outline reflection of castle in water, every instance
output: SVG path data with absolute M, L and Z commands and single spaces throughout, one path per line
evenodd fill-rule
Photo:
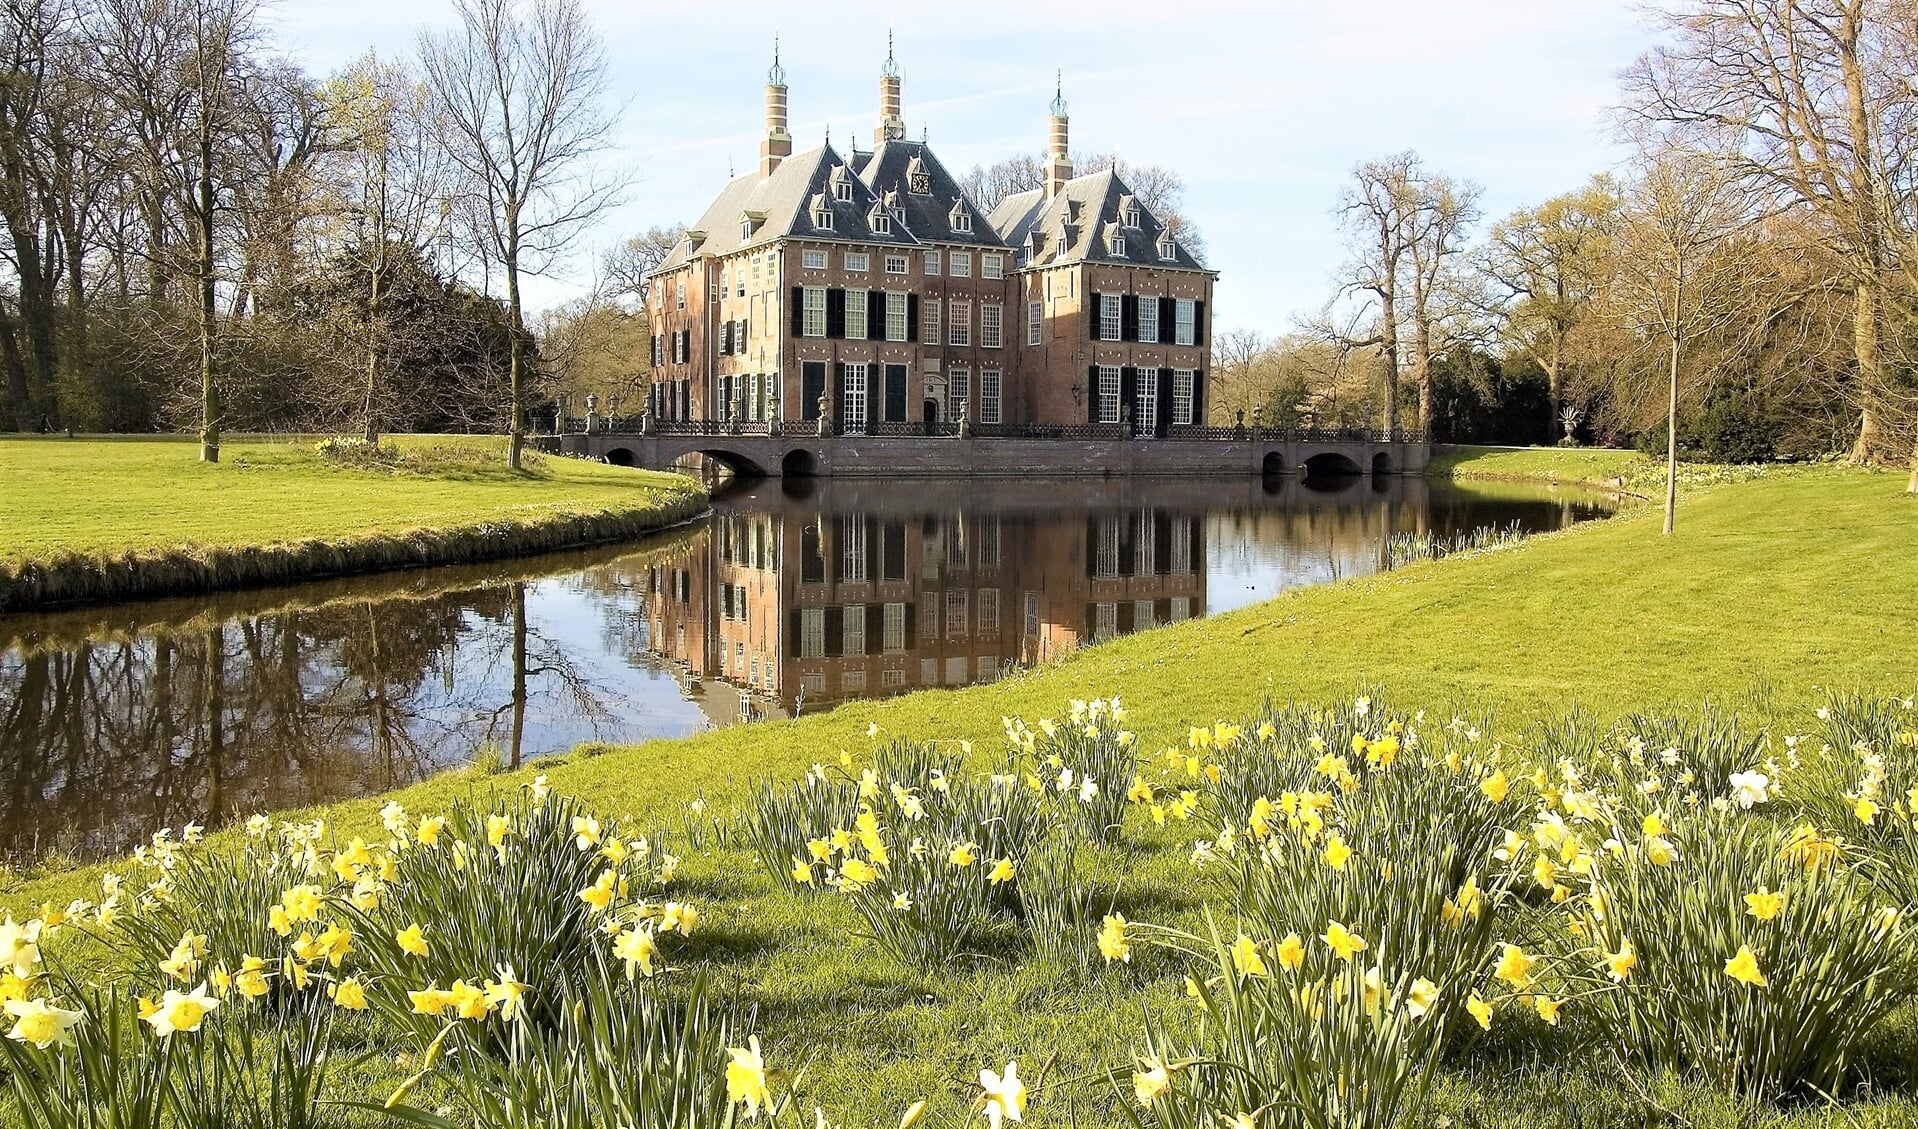
M 1205 607 L 1204 535 L 1199 515 L 1166 507 L 1114 505 L 1023 513 L 1000 504 L 968 507 L 956 496 L 950 509 L 915 491 L 913 512 L 860 507 L 857 489 L 837 492 L 831 483 L 815 498 L 772 505 L 760 498 L 717 514 L 708 537 L 649 569 L 646 586 L 650 647 L 696 678 L 716 678 L 754 695 L 763 710 L 812 710 L 852 699 L 994 680 L 1009 669 L 1037 664 L 1073 647 L 1203 614 Z

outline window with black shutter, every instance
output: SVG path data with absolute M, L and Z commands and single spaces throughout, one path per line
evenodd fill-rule
M 918 294 L 908 294 L 907 301 L 907 331 L 906 340 L 910 342 L 918 342 L 920 335 L 919 312 L 919 304 L 920 300 Z
M 801 419 L 810 421 L 819 419 L 818 401 L 825 390 L 826 368 L 825 362 L 808 361 L 802 363 L 802 390 Z
M 1174 381 L 1172 368 L 1161 368 L 1155 371 L 1158 386 L 1157 401 L 1158 405 L 1156 434 L 1161 437 L 1165 437 L 1173 412 L 1173 389 Z
M 1206 340 L 1204 327 L 1205 309 L 1205 303 L 1202 299 L 1194 302 L 1194 343 L 1203 344 Z
M 883 419 L 888 422 L 903 422 L 906 418 L 907 388 L 907 365 L 888 364 L 884 370 L 884 382 L 885 398 Z
M 846 379 L 846 364 L 837 362 L 833 365 L 831 394 L 834 407 L 835 430 L 843 426 L 847 418 Z
M 1207 421 L 1206 410 L 1204 402 L 1205 386 L 1205 373 L 1201 370 L 1195 370 L 1193 376 L 1193 422 L 1198 425 L 1204 425 Z
M 833 339 L 841 339 L 845 338 L 846 318 L 846 294 L 844 288 L 832 288 L 827 291 L 826 322 L 826 337 Z
M 1088 291 L 1087 297 L 1088 327 L 1089 340 L 1097 341 L 1100 337 L 1100 327 L 1099 323 L 1101 305 L 1099 293 Z
M 1159 314 L 1160 340 L 1164 342 L 1175 342 L 1177 333 L 1177 299 L 1168 296 L 1158 299 L 1160 306 Z
M 719 351 L 720 355 L 732 355 L 732 332 L 733 326 L 731 320 L 722 323 L 722 328 Z
M 1099 400 L 1098 365 L 1088 367 L 1085 388 L 1088 414 L 1087 423 L 1098 423 Z
M 885 334 L 886 309 L 885 311 L 886 292 L 879 289 L 868 290 L 867 338 L 871 340 L 884 340 Z
M 1141 299 L 1133 295 L 1123 295 L 1121 303 L 1121 341 L 1136 342 L 1138 338 L 1139 325 L 1138 304 Z
M 803 288 L 795 286 L 791 288 L 789 313 L 790 329 L 790 335 L 794 337 L 803 336 Z

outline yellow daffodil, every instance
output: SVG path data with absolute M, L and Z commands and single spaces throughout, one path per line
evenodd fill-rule
M 425 989 L 406 992 L 413 1013 L 433 1017 L 439 1016 L 452 1009 L 454 1005 L 452 993 L 429 986 Z
M 726 1069 L 728 1104 L 745 1105 L 747 1119 L 756 1120 L 762 1108 L 770 1109 L 771 1101 L 759 1040 L 756 1035 L 749 1038 L 748 1048 L 729 1048 L 728 1052 L 730 1060 Z
M 1141 1063 L 1142 1069 L 1135 1071 L 1132 1076 L 1135 1098 L 1140 1106 L 1149 1108 L 1154 1100 L 1163 1095 L 1171 1089 L 1170 1074 L 1164 1062 L 1156 1058 L 1148 1058 Z
M 1507 943 L 1501 946 L 1501 955 L 1495 970 L 1495 976 L 1521 990 L 1530 986 L 1533 981 L 1532 971 L 1540 958 L 1528 955 L 1518 946 Z
M 1474 992 L 1468 999 L 1466 1005 L 1468 1013 L 1487 1031 L 1491 1029 L 1494 1010 L 1494 1005 L 1484 1000 Z
M 658 947 L 650 926 L 639 926 L 624 931 L 617 936 L 614 943 L 614 955 L 626 963 L 626 972 L 629 980 L 634 979 L 636 973 L 642 973 L 649 978 L 654 974 L 653 962 L 658 953 Z
M 949 862 L 952 866 L 963 868 L 971 866 L 977 859 L 976 844 L 970 843 L 963 843 L 954 847 L 949 854 Z
M 811 887 L 815 882 L 814 874 L 812 865 L 806 861 L 795 856 L 791 873 L 792 879 L 799 884 Z
M 1724 970 L 1725 974 L 1735 980 L 1753 987 L 1764 987 L 1768 985 L 1768 981 L 1760 969 L 1755 954 L 1749 945 L 1741 945 L 1736 954 L 1725 963 Z
M 330 987 L 328 993 L 334 1004 L 344 1010 L 361 1011 L 366 1009 L 368 1004 L 363 985 L 357 978 L 350 977 Z
M 1761 921 L 1772 921 L 1782 910 L 1785 900 L 1783 892 L 1772 892 L 1762 885 L 1758 891 L 1744 895 L 1748 915 Z
M 1561 999 L 1556 1000 L 1544 995 L 1533 996 L 1534 1008 L 1539 1017 L 1550 1026 L 1558 1026 L 1560 1012 L 1566 1001 Z
M 497 979 L 487 980 L 482 989 L 487 1006 L 495 1009 L 504 1021 L 517 1021 L 524 1016 L 524 997 L 530 986 L 518 981 L 511 966 L 501 965 L 495 969 Z
M 1268 975 L 1268 970 L 1259 951 L 1260 945 L 1246 934 L 1240 933 L 1230 947 L 1230 955 L 1236 974 L 1242 977 L 1260 977 Z
M 1338 958 L 1350 962 L 1357 953 L 1367 949 L 1367 943 L 1362 937 L 1351 931 L 1344 925 L 1336 921 L 1329 921 L 1326 932 L 1320 937 L 1333 951 Z
M 1109 914 L 1104 917 L 1098 939 L 1098 949 L 1108 962 L 1130 962 L 1131 948 L 1125 933 L 1127 922 L 1123 915 Z
M 1334 832 L 1327 839 L 1322 857 L 1324 862 L 1334 870 L 1343 871 L 1353 852 L 1338 833 Z
M 1301 968 L 1306 956 L 1306 950 L 1301 936 L 1295 932 L 1287 934 L 1279 943 L 1275 950 L 1275 956 L 1282 968 L 1289 971 Z
M 395 936 L 395 942 L 402 952 L 418 957 L 425 957 L 428 952 L 428 945 L 421 926 L 415 923 L 397 932 Z
M 1012 881 L 1016 875 L 1016 869 L 1009 858 L 1003 858 L 995 861 L 988 875 L 988 882 L 992 884 L 1000 884 Z
M 446 819 L 442 817 L 422 817 L 414 836 L 420 844 L 430 847 L 435 845 L 446 824 Z
M 1414 1018 L 1419 1018 L 1428 1013 L 1437 1001 L 1439 994 L 1437 986 L 1427 978 L 1421 977 L 1415 980 L 1408 990 L 1405 999 L 1407 1011 Z
M 1494 803 L 1503 803 L 1509 793 L 1510 783 L 1502 770 L 1498 770 L 1490 777 L 1481 782 L 1480 787 L 1484 795 Z
M 690 903 L 668 901 L 662 909 L 660 928 L 662 932 L 677 932 L 683 936 L 691 936 L 699 924 L 700 916 L 698 909 Z

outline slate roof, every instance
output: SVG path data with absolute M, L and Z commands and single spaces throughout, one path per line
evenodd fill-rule
M 897 192 L 907 226 L 920 241 L 991 247 L 1006 246 L 977 204 L 970 199 L 925 143 L 889 138 L 880 142 L 864 163 L 860 178 L 883 198 L 889 192 Z M 971 232 L 954 230 L 951 217 L 956 206 L 971 217 Z M 929 194 L 910 193 L 911 174 L 917 170 L 927 175 Z
M 1122 227 L 1122 205 L 1133 195 L 1115 170 L 1108 168 L 1071 179 L 1052 200 L 1046 200 L 1042 191 L 1033 190 L 1009 196 L 995 208 L 988 223 L 1006 245 L 1023 249 L 1035 230 L 1044 238 L 1038 253 L 1023 260 L 1021 266 L 1053 266 L 1078 261 L 1127 263 L 1143 267 L 1207 270 L 1182 244 L 1176 246 L 1174 259 L 1161 258 L 1158 245 L 1165 226 L 1143 204 L 1134 202 L 1140 223 L 1138 227 Z M 1113 253 L 1109 237 L 1116 229 L 1124 235 L 1125 252 Z
M 786 158 L 770 176 L 761 180 L 756 171 L 730 180 L 690 230 L 705 231 L 705 240 L 691 252 L 683 240 L 652 274 L 673 270 L 695 257 L 723 255 L 782 238 L 794 237 L 908 246 L 918 243 L 906 226 L 895 222 L 889 235 L 873 232 L 867 216 L 878 198 L 829 144 Z M 832 190 L 835 168 L 847 168 L 843 175 L 851 187 L 851 201 L 836 200 Z M 814 203 L 824 204 L 832 212 L 834 227 L 823 231 L 813 222 Z M 750 236 L 741 237 L 740 218 L 749 213 L 763 216 Z

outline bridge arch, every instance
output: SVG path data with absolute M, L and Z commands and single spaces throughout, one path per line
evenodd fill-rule
M 812 452 L 804 448 L 795 448 L 784 455 L 781 460 L 780 471 L 783 478 L 809 478 L 818 473 L 818 460 Z
M 722 448 L 699 448 L 685 453 L 696 453 L 719 463 L 738 478 L 764 478 L 767 470 L 752 458 L 736 451 Z
M 604 455 L 605 461 L 611 465 L 625 467 L 636 467 L 638 463 L 637 455 L 631 448 L 615 446 L 607 450 Z
M 1264 455 L 1261 468 L 1264 475 L 1270 476 L 1283 474 L 1286 470 L 1284 459 L 1281 453 L 1277 451 L 1270 451 Z
M 1306 458 L 1302 466 L 1308 477 L 1345 477 L 1361 475 L 1363 470 L 1359 463 L 1346 454 L 1338 451 L 1324 451 Z
M 1371 473 L 1376 476 L 1393 474 L 1392 462 L 1389 452 L 1381 451 L 1374 454 L 1371 463 Z

